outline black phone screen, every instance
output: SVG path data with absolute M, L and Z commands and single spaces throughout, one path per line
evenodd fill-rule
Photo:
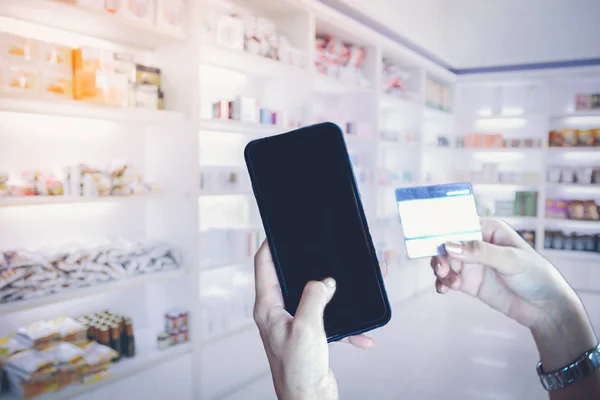
M 255 194 L 279 278 L 287 310 L 294 316 L 304 287 L 308 281 L 332 277 L 337 281 L 336 293 L 326 309 L 324 319 L 327 336 L 330 341 L 378 327 L 390 321 L 391 313 L 382 278 L 342 134 L 336 125 L 326 123 L 251 142 L 246 148 L 245 155 Z

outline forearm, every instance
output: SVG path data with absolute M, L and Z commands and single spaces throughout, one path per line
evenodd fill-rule
M 598 342 L 590 321 L 581 302 L 577 299 L 567 303 L 564 310 L 556 316 L 552 316 L 538 326 L 531 329 L 533 336 L 540 355 L 544 371 L 549 372 L 557 370 L 570 364 L 585 352 L 597 346 Z M 581 382 L 572 384 L 561 390 L 550 392 L 550 400 L 564 400 L 568 399 L 589 400 L 600 398 L 600 371 L 596 372 Z

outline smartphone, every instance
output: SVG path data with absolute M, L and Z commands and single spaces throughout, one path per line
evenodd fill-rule
M 451 184 L 396 189 L 395 194 L 408 256 L 410 258 L 417 258 L 437 256 L 439 247 L 447 241 L 482 240 L 482 233 L 471 183 L 456 183 Z
M 391 310 L 343 135 L 340 129 L 332 123 L 322 123 L 279 135 L 251 141 L 245 148 L 245 158 L 259 210 L 277 272 L 286 308 L 291 315 L 295 314 L 305 285 L 308 281 L 332 277 L 337 281 L 336 293 L 324 311 L 324 324 L 328 341 L 334 341 L 385 325 L 391 319 Z

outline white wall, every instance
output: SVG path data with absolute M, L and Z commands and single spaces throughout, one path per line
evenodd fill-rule
M 455 68 L 465 68 L 593 58 L 600 58 L 600 36 L 596 30 L 600 13 L 600 0 L 451 0 L 347 0 L 345 1 L 389 28 L 440 58 Z

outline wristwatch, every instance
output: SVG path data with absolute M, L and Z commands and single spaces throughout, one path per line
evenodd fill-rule
M 569 365 L 553 372 L 544 372 L 541 360 L 537 365 L 537 371 L 542 385 L 548 392 L 562 389 L 572 384 L 583 380 L 600 368 L 600 345 L 584 353 L 575 361 Z

